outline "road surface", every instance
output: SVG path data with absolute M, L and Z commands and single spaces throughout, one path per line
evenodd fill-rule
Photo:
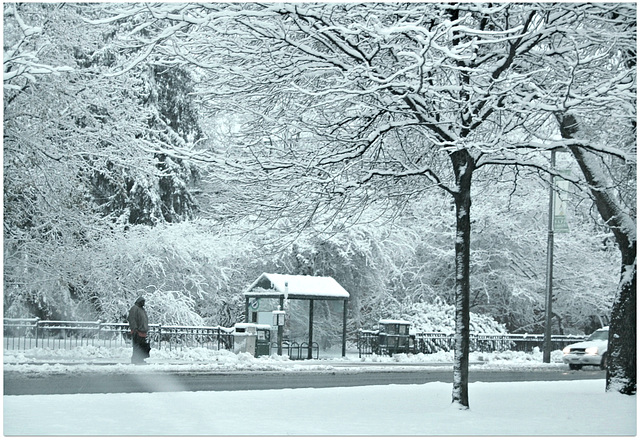
M 344 387 L 374 385 L 401 384 L 422 384 L 430 382 L 452 382 L 453 374 L 451 370 L 442 371 L 413 369 L 388 371 L 344 368 L 335 370 L 306 372 L 296 371 L 268 372 L 215 372 L 199 373 L 195 372 L 169 373 L 99 374 L 93 373 L 74 375 L 52 375 L 37 377 L 30 377 L 17 372 L 4 372 L 4 395 L 67 394 L 96 393 L 153 392 L 260 390 L 268 389 Z M 469 382 L 498 382 L 545 381 L 600 379 L 605 378 L 605 372 L 596 369 L 590 370 L 574 371 L 558 370 L 521 371 L 507 371 L 471 370 L 469 374 Z

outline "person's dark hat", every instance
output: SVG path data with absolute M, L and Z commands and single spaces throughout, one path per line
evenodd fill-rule
M 143 306 L 145 302 L 145 298 L 141 296 L 141 297 L 138 298 L 135 303 L 136 305 Z

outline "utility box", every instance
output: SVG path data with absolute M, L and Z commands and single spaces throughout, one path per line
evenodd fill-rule
M 265 325 L 250 323 L 237 323 L 234 327 L 234 353 L 240 353 L 245 352 L 250 354 L 255 357 L 262 356 L 270 356 L 270 338 L 271 328 L 269 325 Z
M 410 346 L 411 340 L 409 331 L 411 324 L 410 322 L 401 320 L 384 319 L 379 321 L 379 331 L 378 342 L 380 354 L 387 354 L 391 355 L 397 353 L 406 353 L 410 352 Z

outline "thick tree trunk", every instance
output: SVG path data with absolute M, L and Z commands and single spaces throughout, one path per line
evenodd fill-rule
M 609 188 L 607 176 L 601 168 L 594 154 L 576 146 L 569 146 L 570 150 L 580 167 L 590 188 L 601 217 L 612 230 L 621 253 L 621 275 L 612 309 L 609 330 L 608 361 L 606 384 L 607 391 L 617 391 L 624 394 L 636 394 L 636 388 L 636 278 L 637 273 L 636 260 L 636 222 L 623 208 Z M 567 114 L 558 117 L 563 138 L 570 140 L 579 129 L 579 123 L 574 116 Z
M 635 250 L 632 255 L 627 256 L 626 260 L 633 260 L 630 264 L 626 264 L 624 255 L 623 257 L 621 278 L 617 291 L 611 314 L 608 351 L 609 357 L 606 379 L 606 391 L 617 391 L 624 394 L 632 395 L 636 393 L 636 343 L 637 339 L 636 328 L 636 276 L 637 272 Z
M 474 167 L 473 159 L 466 150 L 461 150 L 451 154 L 451 158 L 456 175 L 457 191 L 454 197 L 456 209 L 456 230 L 455 247 L 456 269 L 455 292 L 455 322 L 456 328 L 454 354 L 454 373 L 452 399 L 452 403 L 460 405 L 461 409 L 469 409 L 468 390 L 469 344 L 470 272 L 470 247 L 471 225 L 470 219 L 471 195 L 471 184 Z

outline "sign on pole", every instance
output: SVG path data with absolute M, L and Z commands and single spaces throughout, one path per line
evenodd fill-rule
M 553 213 L 553 232 L 563 233 L 570 232 L 566 218 L 566 199 L 568 195 L 568 191 L 569 181 L 566 180 L 559 176 L 554 176 L 554 185 L 555 189 L 554 194 L 554 200 L 553 204 L 554 208 Z

